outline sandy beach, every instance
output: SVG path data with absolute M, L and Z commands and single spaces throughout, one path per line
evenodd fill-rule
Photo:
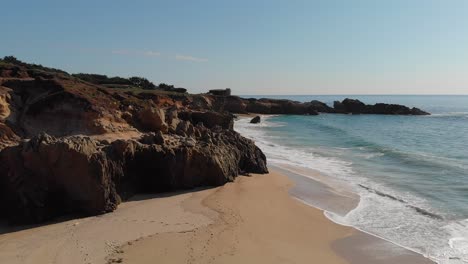
M 322 211 L 309 206 L 291 197 L 288 192 L 294 184 L 288 177 L 277 172 L 264 175 L 254 175 L 250 177 L 240 177 L 234 182 L 221 187 L 190 192 L 135 197 L 132 201 L 124 203 L 116 212 L 100 216 L 69 220 L 36 227 L 31 227 L 14 230 L 10 227 L 3 227 L 0 231 L 0 263 L 152 263 L 156 260 L 160 263 L 308 263 L 312 260 L 317 263 L 397 263 L 432 263 L 422 257 L 351 228 L 338 225 L 328 220 Z M 368 251 L 371 246 L 375 251 Z
M 321 211 L 311 208 L 289 197 L 287 190 L 293 185 L 287 178 L 275 172 L 268 175 L 256 175 L 252 177 L 240 177 L 236 181 L 216 190 L 204 200 L 202 204 L 218 212 L 219 216 L 209 226 L 198 228 L 188 233 L 168 233 L 154 236 L 137 242 L 132 245 L 123 247 L 124 252 L 123 257 L 124 262 L 133 263 L 152 263 L 156 259 L 164 263 L 305 263 L 313 259 L 319 263 L 348 263 L 332 251 L 331 246 L 332 241 L 350 236 L 354 231 L 350 228 L 344 227 L 333 224 L 324 217 Z M 190 212 L 198 207 L 186 207 Z M 176 256 L 177 261 L 173 262 Z

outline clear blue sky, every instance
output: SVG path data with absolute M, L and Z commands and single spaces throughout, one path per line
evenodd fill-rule
M 230 87 L 238 94 L 398 94 L 443 93 L 468 94 L 468 0 L 369 0 L 365 1 L 333 0 L 314 1 L 244 0 L 229 1 L 217 0 L 158 1 L 84 0 L 77 1 L 53 0 L 8 1 L 2 0 L 2 28 L 0 34 L 0 56 L 14 55 L 23 60 L 63 69 L 73 73 L 86 72 L 125 76 L 140 75 L 157 83 L 165 82 L 188 88 L 193 92 L 200 92 L 208 89 Z

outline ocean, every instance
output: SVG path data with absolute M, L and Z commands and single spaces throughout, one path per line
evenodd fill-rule
M 336 95 L 332 96 L 243 96 L 258 98 L 262 97 L 288 99 L 304 102 L 318 99 L 332 106 L 333 101 L 348 98 L 358 99 L 369 104 L 378 103 L 394 103 L 420 108 L 433 114 L 429 116 L 344 115 L 338 114 L 321 114 L 317 116 L 296 116 L 292 115 L 264 116 L 261 124 L 250 124 L 248 119 L 241 119 L 235 123 L 235 129 L 243 135 L 252 139 L 265 152 L 269 164 L 280 167 L 296 167 L 318 171 L 333 182 L 344 184 L 360 197 L 357 207 L 344 214 L 326 210 L 326 215 L 335 222 L 352 226 L 422 254 L 440 263 L 448 264 L 468 263 L 468 96 L 438 95 Z

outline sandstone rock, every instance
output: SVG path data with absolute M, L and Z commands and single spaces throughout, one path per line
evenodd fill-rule
M 138 115 L 140 123 L 141 123 L 144 129 L 151 131 L 163 131 L 164 133 L 168 131 L 168 126 L 165 121 L 165 111 L 159 108 L 149 107 L 140 111 Z
M 9 89 L 5 88 L 4 88 L 0 86 L 0 122 L 5 120 L 6 118 L 10 116 L 11 110 L 10 112 L 9 102 L 11 99 L 9 92 L 8 94 Z
M 0 193 L 0 206 L 12 222 L 40 222 L 65 213 L 82 213 L 91 215 L 109 212 L 115 209 L 121 200 L 139 192 L 157 192 L 205 186 L 217 186 L 232 180 L 240 174 L 267 172 L 265 156 L 252 141 L 231 130 L 223 130 L 215 135 L 205 127 L 205 134 L 211 141 L 202 143 L 196 139 L 169 135 L 163 136 L 159 133 L 145 135 L 140 141 L 130 140 L 119 140 L 112 142 L 92 140 L 86 137 L 73 137 L 56 138 L 43 134 L 17 146 L 5 149 L 0 155 L 0 185 L 2 189 Z
M 65 89 L 65 85 L 54 79 L 52 80 L 38 78 L 33 80 L 16 79 L 4 81 L 2 85 L 11 89 L 9 93 L 11 97 L 10 110 L 15 113 L 9 119 L 12 128 L 22 136 L 30 137 L 36 135 L 41 132 L 46 132 L 52 135 L 57 136 L 83 134 L 87 135 L 96 134 L 102 134 L 108 132 L 104 127 L 110 122 L 118 123 L 119 122 L 113 114 L 109 114 L 115 112 L 112 108 L 111 99 L 112 97 L 101 92 L 95 88 L 88 93 L 94 93 L 94 97 L 84 98 L 82 94 L 74 93 Z M 87 93 L 87 89 L 92 89 L 84 86 L 80 93 Z M 67 85 L 74 85 L 72 81 L 66 79 Z M 94 102 L 92 100 L 100 101 L 101 106 Z M 77 85 L 76 89 L 82 88 Z M 102 96 L 102 99 L 97 97 Z
M 16 145 L 20 140 L 20 137 L 18 136 L 13 132 L 11 128 L 4 123 L 0 122 L 0 151 L 4 148 L 8 146 Z
M 173 108 L 166 110 L 166 121 L 170 130 L 174 133 L 180 121 L 180 120 L 178 117 L 178 112 L 176 108 Z
M 204 126 L 208 128 L 212 128 L 216 126 L 220 126 L 224 129 L 233 129 L 234 122 L 234 118 L 232 114 L 226 113 L 220 113 L 212 111 L 184 111 L 179 113 L 179 118 L 190 122 L 196 125 L 199 123 L 203 123 Z
M 219 111 L 227 111 L 233 113 L 247 113 L 247 100 L 241 98 L 237 96 L 228 96 L 226 97 L 217 97 L 215 101 L 214 99 L 213 105 L 213 109 L 215 109 Z
M 59 139 L 43 134 L 21 145 L 4 149 L 0 155 L 0 179 L 3 188 L 2 207 L 8 211 L 8 217 L 14 222 L 39 222 L 49 219 L 54 216 L 68 212 L 81 212 L 87 214 L 98 214 L 113 211 L 119 202 L 112 179 L 112 168 L 103 152 L 99 148 L 95 141 L 88 138 L 74 137 Z

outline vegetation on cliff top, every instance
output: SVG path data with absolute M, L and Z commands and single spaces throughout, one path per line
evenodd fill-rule
M 16 57 L 12 56 L 6 56 L 2 59 L 0 59 L 0 69 L 4 67 L 24 67 L 28 69 L 29 74 L 34 75 L 34 73 L 42 72 L 45 73 L 45 72 L 49 73 L 58 74 L 69 75 L 68 73 L 62 70 L 53 68 L 46 67 L 39 64 L 37 64 L 27 63 L 17 59 Z
M 60 74 L 66 76 L 71 76 L 90 83 L 104 86 L 110 88 L 132 89 L 157 90 L 182 93 L 188 92 L 183 88 L 175 88 L 174 85 L 170 85 L 163 83 L 156 85 L 154 83 L 143 77 L 135 76 L 129 78 L 125 78 L 117 76 L 113 77 L 108 77 L 107 75 L 83 73 L 71 74 L 71 75 L 65 71 L 53 68 L 45 67 L 39 64 L 33 64 L 24 62 L 13 56 L 6 56 L 2 59 L 0 59 L 0 70 L 5 69 L 10 69 L 14 72 L 18 72 L 21 66 L 25 68 L 30 77 L 45 76 L 53 77 L 56 74 Z

